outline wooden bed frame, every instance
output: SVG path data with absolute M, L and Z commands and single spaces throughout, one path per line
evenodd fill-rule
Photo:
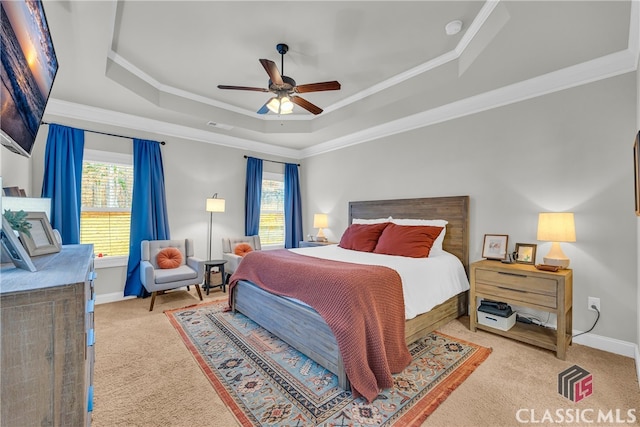
M 255 322 L 338 376 L 338 385 L 346 390 L 349 386 L 335 337 L 326 323 L 316 311 L 309 307 L 270 293 L 247 281 L 240 281 L 234 288 L 234 309 L 242 313 Z M 468 276 L 469 270 L 469 196 L 464 196 L 371 201 L 349 202 L 349 224 L 355 218 L 366 219 L 385 218 L 391 216 L 395 218 L 430 219 L 446 219 L 448 223 L 443 248 L 461 259 Z M 466 314 L 468 305 L 468 292 L 464 292 L 453 297 L 429 311 L 405 322 L 405 333 L 407 345 L 411 343 L 452 320 Z

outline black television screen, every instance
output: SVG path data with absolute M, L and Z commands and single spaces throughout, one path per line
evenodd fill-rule
M 38 0 L 0 0 L 1 12 L 0 53 L 1 57 L 0 79 L 2 84 L 0 88 L 0 142 L 12 151 L 27 157 L 31 155 L 32 150 L 54 79 L 58 69 L 58 65 L 42 2 Z

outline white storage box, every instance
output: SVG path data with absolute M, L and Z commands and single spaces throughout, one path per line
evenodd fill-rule
M 506 331 L 510 329 L 515 325 L 516 319 L 516 313 L 514 312 L 511 316 L 507 317 L 503 317 L 481 311 L 477 311 L 478 319 L 478 323 L 487 326 L 497 329 L 501 330 Z

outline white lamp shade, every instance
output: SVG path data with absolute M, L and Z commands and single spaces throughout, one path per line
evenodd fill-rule
M 287 96 L 282 96 L 281 98 L 273 97 L 266 105 L 268 109 L 272 112 L 276 114 L 281 114 L 283 115 L 292 113 L 294 104 L 290 100 Z
M 208 198 L 206 201 L 206 211 L 209 212 L 225 212 L 225 199 L 213 198 Z
M 281 99 L 280 110 L 281 114 L 288 114 L 292 113 L 293 107 L 294 104 L 291 102 L 289 98 L 285 96 Z
M 314 218 L 313 227 L 316 228 L 327 228 L 328 226 L 328 218 L 326 214 L 318 213 L 320 214 L 314 214 Z
M 278 114 L 279 109 L 280 105 L 280 102 L 277 97 L 273 97 L 267 104 L 267 108 L 272 112 Z
M 548 212 L 546 213 L 540 213 L 538 222 L 537 239 L 541 241 L 562 242 L 575 242 L 576 238 L 574 218 L 574 214 L 569 212 L 555 213 Z

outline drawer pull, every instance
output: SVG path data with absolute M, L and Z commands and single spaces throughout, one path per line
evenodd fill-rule
M 502 289 L 510 291 L 524 293 L 528 293 L 528 291 L 514 288 L 508 287 L 496 286 L 500 289 Z
M 522 277 L 526 278 L 528 276 L 524 274 L 513 273 L 509 272 L 505 272 L 499 271 L 501 272 L 497 272 L 500 274 L 512 276 Z

